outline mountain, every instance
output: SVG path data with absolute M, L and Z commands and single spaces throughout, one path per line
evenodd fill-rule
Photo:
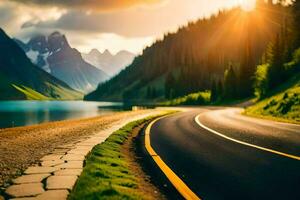
M 31 99 L 35 100 L 56 99 L 78 99 L 82 98 L 82 94 L 80 92 L 76 91 L 60 80 L 59 80 L 33 64 L 16 42 L 12 39 L 0 28 L 0 94 L 0 100 L 12 100 Z
M 133 53 L 124 50 L 119 52 L 115 55 L 113 55 L 107 50 L 106 50 L 102 53 L 97 50 L 97 49 L 93 49 L 87 54 L 82 53 L 82 57 L 88 62 L 95 66 L 104 71 L 111 76 L 114 76 L 127 66 L 131 64 L 135 56 Z
M 186 26 L 179 28 L 177 32 L 165 34 L 164 38 L 156 41 L 152 46 L 144 49 L 142 55 L 135 58 L 132 64 L 110 80 L 98 86 L 97 90 L 85 96 L 85 100 L 129 101 L 134 102 L 139 101 L 162 100 L 168 98 L 174 98 L 201 91 L 210 90 L 213 81 L 222 84 L 225 70 L 231 66 L 239 77 L 244 73 L 250 74 L 249 79 L 254 75 L 256 65 L 260 62 L 262 56 L 271 40 L 279 33 L 283 23 L 282 6 L 264 4 L 256 10 L 251 12 L 247 12 L 239 8 L 219 12 L 219 13 L 208 18 L 204 18 L 194 22 L 191 22 Z M 241 78 L 240 81 L 245 80 Z
M 58 32 L 54 32 L 48 36 L 42 35 L 38 35 L 30 39 L 28 43 L 24 43 L 19 40 L 15 40 L 19 45 L 26 53 L 33 63 L 37 65 L 44 70 L 57 78 L 65 82 L 70 86 L 75 89 L 84 93 L 94 90 L 98 84 L 108 79 L 108 75 L 106 73 L 90 64 L 85 61 L 84 60 L 79 52 L 75 49 L 71 48 L 65 36 Z

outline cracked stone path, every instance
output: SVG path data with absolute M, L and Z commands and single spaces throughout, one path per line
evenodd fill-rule
M 85 157 L 92 149 L 96 145 L 101 143 L 107 139 L 111 134 L 125 125 L 129 122 L 144 118 L 151 115 L 159 114 L 162 111 L 154 111 L 154 112 L 137 116 L 130 119 L 124 120 L 120 123 L 110 128 L 93 135 L 79 139 L 72 143 L 60 146 L 54 150 L 51 154 L 44 156 L 37 165 L 27 168 L 23 175 L 13 180 L 13 184 L 6 189 L 6 193 L 9 199 L 18 200 L 66 200 L 70 191 L 71 191 L 82 171 L 83 170 Z

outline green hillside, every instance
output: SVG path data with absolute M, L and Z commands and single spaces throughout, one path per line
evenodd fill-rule
M 47 100 L 58 99 L 62 100 L 77 99 L 81 99 L 83 95 L 79 92 L 74 90 L 65 83 L 59 80 L 54 77 L 31 63 L 31 62 L 23 51 L 12 39 L 8 37 L 2 29 L 0 29 L 0 100 L 21 100 L 25 99 L 36 100 Z
M 246 109 L 245 114 L 253 116 L 260 117 L 268 118 L 282 121 L 286 121 L 300 123 L 300 74 L 298 74 L 281 86 L 274 91 L 272 95 L 258 102 L 254 105 Z
M 128 101 L 154 101 L 170 99 L 201 91 L 210 90 L 213 82 L 223 82 L 224 72 L 231 65 L 239 76 L 241 82 L 247 82 L 239 85 L 245 85 L 249 88 L 239 90 L 241 98 L 251 95 L 251 76 L 254 74 L 256 65 L 260 63 L 262 56 L 271 40 L 280 31 L 284 13 L 290 9 L 279 5 L 261 4 L 257 10 L 250 12 L 246 12 L 239 8 L 223 11 L 213 16 L 190 23 L 186 26 L 179 28 L 177 32 L 166 34 L 163 39 L 156 42 L 150 47 L 146 48 L 141 55 L 136 58 L 131 65 L 107 82 L 99 85 L 97 90 L 85 96 L 85 100 Z

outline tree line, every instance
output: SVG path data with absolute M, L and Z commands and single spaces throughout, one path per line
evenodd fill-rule
M 211 87 L 212 95 L 211 101 L 229 100 L 245 98 L 255 95 L 260 99 L 265 97 L 272 91 L 294 75 L 294 74 L 299 72 L 300 56 L 300 30 L 300 1 L 294 1 L 292 5 L 286 5 L 284 0 L 275 5 L 270 5 L 276 8 L 277 12 L 281 13 L 281 21 L 279 30 L 269 43 L 257 66 L 253 58 L 252 52 L 256 50 L 250 46 L 248 40 L 246 44 L 242 61 L 240 68 L 234 68 L 231 64 L 226 70 L 224 74 L 223 82 L 218 86 L 213 82 Z
M 259 81 L 256 80 L 257 66 L 270 62 L 272 51 L 278 48 L 273 45 L 281 45 L 287 46 L 284 61 L 288 59 L 293 51 L 289 44 L 293 42 L 289 39 L 285 39 L 284 45 L 282 41 L 276 44 L 275 39 L 281 40 L 288 35 L 292 38 L 291 33 L 291 14 L 296 5 L 292 6 L 285 6 L 280 3 L 273 4 L 269 1 L 267 4 L 264 0 L 259 0 L 256 10 L 248 13 L 239 8 L 220 11 L 210 17 L 200 19 L 179 28 L 177 32 L 165 34 L 164 39 L 157 40 L 152 46 L 145 48 L 142 54 L 136 57 L 132 64 L 123 70 L 117 75 L 110 80 L 99 85 L 97 90 L 87 96 L 86 99 L 97 100 L 121 100 L 128 101 L 141 100 L 170 99 L 201 91 L 212 90 L 212 101 L 218 101 L 250 97 L 257 90 L 252 86 L 255 84 L 260 85 Z

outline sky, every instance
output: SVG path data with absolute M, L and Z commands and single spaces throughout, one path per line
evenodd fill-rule
M 209 16 L 223 9 L 227 9 L 237 5 L 243 5 L 245 9 L 250 8 L 253 4 L 253 0 L 0 0 L 0 27 L 6 31 L 11 36 L 27 41 L 34 35 L 39 34 L 48 34 L 55 31 L 59 31 L 65 34 L 71 46 L 82 52 L 88 52 L 94 48 L 103 51 L 108 48 L 113 54 L 121 50 L 127 50 L 137 54 L 141 53 L 144 48 L 150 45 L 157 39 L 163 37 L 164 33 L 176 31 L 178 27 L 185 25 L 190 21 Z

